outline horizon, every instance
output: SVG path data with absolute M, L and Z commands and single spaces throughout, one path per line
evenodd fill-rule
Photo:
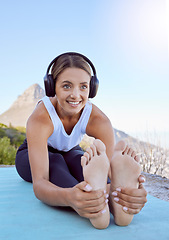
M 1 3 L 1 35 L 0 44 L 2 47 L 0 58 L 1 69 L 0 70 L 1 77 L 0 100 L 0 114 L 6 111 L 23 91 L 36 82 L 43 88 L 43 78 L 48 66 L 52 59 L 63 52 L 72 51 L 79 52 L 87 56 L 94 64 L 100 83 L 98 94 L 92 101 L 109 117 L 114 127 L 129 134 L 143 134 L 147 131 L 160 133 L 164 132 L 167 136 L 165 141 L 169 143 L 169 113 L 168 109 L 169 97 L 168 91 L 169 87 L 169 0 L 143 0 L 139 1 L 131 0 L 121 0 L 117 1 L 107 0 L 103 1 L 99 0 L 80 2 L 76 0 L 69 1 L 65 0 L 61 2 L 56 0 L 42 1 L 38 0 L 35 2 L 32 0 L 23 3 L 21 0 L 14 2 L 8 0 Z

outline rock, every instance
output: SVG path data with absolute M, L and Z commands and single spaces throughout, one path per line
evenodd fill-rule
M 145 181 L 144 186 L 146 190 L 148 193 L 149 194 L 162 200 L 168 201 L 169 203 L 169 179 L 164 177 L 159 176 L 159 175 L 147 173 L 143 172 L 145 173 L 141 173 L 146 177 L 146 183 Z
M 0 122 L 9 126 L 10 124 L 15 127 L 18 126 L 22 126 L 26 127 L 26 123 L 28 118 L 34 109 L 37 103 L 45 94 L 44 90 L 37 84 L 35 84 L 26 89 L 23 94 L 19 96 L 9 109 L 2 114 L 0 116 Z

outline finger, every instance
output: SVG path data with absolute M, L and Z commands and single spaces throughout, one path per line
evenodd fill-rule
M 78 212 L 79 215 L 86 218 L 91 219 L 98 218 L 102 216 L 106 213 L 105 209 L 104 209 L 100 211 L 95 213 L 89 213 L 85 211 L 86 212 Z
M 109 200 L 109 194 L 106 193 L 101 191 L 97 192 L 93 191 L 87 194 L 89 195 L 86 195 L 86 201 L 90 201 L 88 202 L 92 201 L 95 205 L 95 203 L 94 201 L 96 201 L 96 205 L 97 204 L 103 203 L 102 202 L 107 200 L 108 198 Z
M 87 182 L 83 181 L 84 182 L 81 182 L 75 186 L 77 188 L 81 190 L 86 192 L 90 192 L 92 189 L 92 188 Z
M 124 188 L 118 188 L 116 189 L 119 195 L 121 192 L 122 194 L 131 196 L 136 197 L 143 197 L 147 196 L 147 194 L 146 190 L 145 190 L 143 185 L 141 184 L 140 184 L 138 189 L 134 188 L 126 188 L 128 187 Z
M 137 196 L 132 196 L 124 194 L 119 194 L 118 197 L 123 200 L 130 203 L 134 203 L 145 204 L 147 201 L 146 195 L 142 196 L 139 196 L 135 197 Z
M 140 204 L 140 208 L 144 207 L 143 206 L 147 201 L 146 195 L 144 194 L 141 196 L 136 196 L 124 194 L 120 192 L 115 191 L 111 194 L 114 196 L 115 201 L 122 205 L 122 204 L 125 205 L 125 202 L 131 204 Z
M 79 200 L 87 201 L 91 201 L 95 200 L 99 202 L 97 204 L 101 203 L 99 201 L 103 202 L 104 200 L 108 199 L 109 195 L 107 194 L 105 190 L 99 190 L 93 191 L 91 186 L 87 183 L 84 181 L 80 183 L 75 186 L 75 188 L 77 188 L 83 191 L 79 193 Z
M 125 206 L 122 208 L 125 213 L 133 215 L 137 214 L 142 210 L 140 209 L 132 209 Z
M 104 196 L 98 199 L 90 200 L 81 200 L 83 201 L 82 205 L 84 206 L 82 207 L 88 208 L 92 208 L 97 207 L 103 204 L 107 203 L 108 199 L 107 201 Z
M 84 209 L 88 209 L 88 213 L 89 212 L 93 212 L 93 208 L 94 210 L 94 212 L 99 211 L 102 208 L 99 206 L 105 206 L 103 205 L 107 204 L 108 201 L 103 198 L 100 199 L 87 201 L 83 199 L 79 200 L 78 199 L 75 203 L 75 208 L 78 209 L 80 210 L 78 211 L 82 211 Z M 90 211 L 89 210 L 90 208 Z
M 86 191 L 82 193 L 84 194 L 81 196 L 82 199 L 86 201 L 100 200 L 104 199 L 103 200 L 107 199 L 107 195 L 103 190 L 91 191 L 92 190 L 88 191 L 84 190 Z M 90 186 L 88 183 L 87 185 L 84 189 L 88 187 L 89 187 L 90 190 Z
M 103 194 L 100 198 L 96 199 L 92 199 L 91 201 L 92 196 L 89 196 L 91 198 L 88 200 L 83 200 L 83 204 L 82 202 L 83 207 L 88 208 L 88 207 L 90 208 L 99 207 L 100 205 L 104 205 L 108 203 L 109 199 L 109 195 L 107 194 Z M 91 195 L 92 191 L 90 194 Z
M 137 189 L 141 190 L 145 198 L 146 196 L 147 198 L 147 192 L 144 187 L 143 184 L 140 183 L 139 186 L 139 188 Z
M 115 196 L 113 200 L 117 203 L 123 206 L 124 206 L 134 209 L 142 208 L 145 203 L 146 202 L 142 200 L 144 199 L 137 198 L 133 198 L 132 196 L 132 198 L 128 196 L 123 197 L 125 198 L 116 197 Z
M 123 200 L 118 198 L 114 198 L 114 200 L 115 202 L 123 207 L 125 207 L 125 211 L 126 211 L 130 214 L 135 214 L 137 213 L 144 207 L 145 203 L 133 203 L 127 202 Z
M 97 213 L 93 213 L 90 215 L 90 219 L 98 218 L 98 217 L 102 216 L 106 213 L 106 209 L 104 207 L 104 209 Z
M 92 213 L 96 213 L 102 211 L 105 207 L 108 202 L 108 199 L 101 204 L 93 206 L 87 207 L 86 206 L 84 210 L 87 212 Z
M 147 197 L 147 192 L 142 183 L 140 183 L 138 189 L 139 190 L 141 191 L 144 197 Z
M 143 183 L 146 182 L 146 179 L 144 175 L 140 175 L 138 179 L 139 183 Z

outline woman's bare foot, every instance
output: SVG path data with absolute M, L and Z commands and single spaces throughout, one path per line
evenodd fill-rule
M 141 172 L 141 168 L 137 160 L 137 158 L 135 154 L 131 149 L 127 148 L 125 141 L 121 141 L 116 144 L 114 154 L 111 161 L 110 165 L 111 171 L 111 176 L 110 197 L 110 209 L 114 217 L 115 222 L 117 225 L 124 226 L 129 225 L 133 218 L 133 215 L 128 214 L 123 211 L 122 206 L 117 203 L 118 202 L 118 198 L 112 195 L 112 192 L 116 190 L 116 188 L 125 187 L 138 188 L 138 178 Z
M 95 139 L 92 145 L 88 148 L 84 154 L 81 159 L 81 164 L 83 168 L 83 170 L 84 180 L 89 183 L 92 187 L 93 191 L 94 190 L 102 189 L 106 191 L 107 184 L 108 172 L 110 167 L 110 163 L 107 157 L 106 152 L 106 148 L 104 144 L 99 139 Z M 109 226 L 110 216 L 108 204 L 106 202 L 106 205 L 103 211 L 105 213 L 101 215 L 103 216 L 94 219 L 90 219 L 91 222 L 94 227 L 99 229 L 103 229 Z

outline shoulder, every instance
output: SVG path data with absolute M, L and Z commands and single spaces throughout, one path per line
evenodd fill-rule
M 97 136 L 95 136 L 94 135 L 96 135 L 96 132 L 101 131 L 106 132 L 103 130 L 109 131 L 113 131 L 112 125 L 110 120 L 96 105 L 92 104 L 92 110 L 90 118 L 86 129 L 86 133 L 91 136 L 92 135 L 93 135 L 93 137 L 97 138 Z
M 41 134 L 49 135 L 48 137 L 52 134 L 53 130 L 53 125 L 47 110 L 46 109 L 42 101 L 36 106 L 36 107 L 33 112 L 28 119 L 26 128 L 27 130 L 27 135 L 28 133 L 32 135 L 36 134 L 40 135 Z
M 99 125 L 103 123 L 110 123 L 110 121 L 108 117 L 99 109 L 96 105 L 92 104 L 92 110 L 90 118 L 90 124 L 99 124 Z

